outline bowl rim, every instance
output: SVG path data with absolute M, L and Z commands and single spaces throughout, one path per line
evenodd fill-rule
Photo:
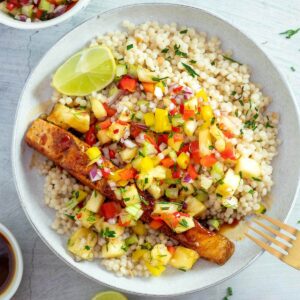
M 211 11 L 207 9 L 193 6 L 194 5 L 179 4 L 167 2 L 160 2 L 158 3 L 152 2 L 150 3 L 139 3 L 119 6 L 111 9 L 105 10 L 83 21 L 67 32 L 52 45 L 50 49 L 47 50 L 36 65 L 31 71 L 27 78 L 20 95 L 14 119 L 13 137 L 11 147 L 11 158 L 13 173 L 13 179 L 21 205 L 27 218 L 39 237 L 55 255 L 72 269 L 95 282 L 104 286 L 118 290 L 122 292 L 142 296 L 154 297 L 179 296 L 195 293 L 217 285 L 233 277 L 243 271 L 261 256 L 266 250 L 261 249 L 259 253 L 250 260 L 241 268 L 235 271 L 231 274 L 206 286 L 188 291 L 180 292 L 172 294 L 147 294 L 135 291 L 131 291 L 108 284 L 94 278 L 88 274 L 80 270 L 73 264 L 67 261 L 56 251 L 52 247 L 45 237 L 41 235 L 39 231 L 33 223 L 23 202 L 18 184 L 15 159 L 16 153 L 16 147 L 15 143 L 17 134 L 16 130 L 16 126 L 21 100 L 28 83 L 31 79 L 31 75 L 38 67 L 43 58 L 47 55 L 56 44 L 64 40 L 67 36 L 69 34 L 85 23 L 98 18 L 104 15 L 120 11 L 125 8 L 132 8 L 142 6 L 166 6 L 181 7 L 191 9 L 195 9 L 203 12 L 220 21 L 224 22 L 239 32 L 246 39 L 258 48 L 261 52 L 266 60 L 270 63 L 277 73 L 281 81 L 286 87 L 296 111 L 296 122 L 300 128 L 300 110 L 296 102 L 296 98 L 284 74 L 277 67 L 272 58 L 269 57 L 263 48 L 250 37 L 242 30 L 233 24 L 232 22 L 225 19 L 217 13 Z M 291 205 L 283 221 L 284 222 L 288 219 L 294 207 L 300 191 L 300 167 L 298 173 L 298 182 Z
M 6 25 L 6 26 L 18 29 L 25 30 L 37 30 L 46 28 L 57 25 L 65 21 L 80 12 L 81 9 L 83 9 L 89 4 L 90 0 L 78 0 L 78 3 L 68 11 L 59 16 L 49 20 L 38 22 L 24 22 L 14 19 L 9 16 L 4 12 L 0 11 L 0 24 Z
M 9 285 L 7 290 L 2 294 L 1 293 L 0 297 L 9 297 L 6 299 L 9 299 L 14 296 L 17 290 L 20 285 L 23 275 L 23 271 L 24 267 L 22 252 L 18 242 L 12 232 L 2 223 L 0 223 L 0 233 L 1 233 L 7 238 L 11 245 L 13 249 L 14 254 L 16 261 L 16 268 L 12 281 Z

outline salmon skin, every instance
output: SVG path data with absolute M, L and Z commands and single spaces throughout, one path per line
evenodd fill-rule
M 113 190 L 109 186 L 104 178 L 96 182 L 92 182 L 89 177 L 89 173 L 93 167 L 88 165 L 89 160 L 85 152 L 90 146 L 69 132 L 42 119 L 37 119 L 32 124 L 26 133 L 25 140 L 28 145 L 51 160 L 58 166 L 64 169 L 83 184 L 88 186 L 92 189 L 97 190 L 111 200 L 118 201 Z M 195 227 L 183 233 L 177 234 L 165 224 L 159 230 L 168 236 L 176 240 L 183 245 L 198 252 L 201 257 L 205 259 L 221 265 L 227 262 L 232 255 L 235 248 L 233 243 L 221 234 L 212 232 L 205 228 L 195 219 Z M 147 206 L 143 205 L 144 213 L 141 218 L 146 224 L 152 221 L 151 217 L 154 201 L 152 197 L 146 192 L 139 191 L 143 197 L 147 199 L 150 204 Z M 117 169 L 109 160 L 104 160 L 104 165 L 111 169 Z

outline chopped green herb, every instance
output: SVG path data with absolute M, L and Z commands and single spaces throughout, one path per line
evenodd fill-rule
M 184 191 L 188 191 L 188 187 L 184 186 L 182 187 Z
M 214 148 L 213 144 L 212 146 L 211 144 L 209 147 L 209 150 L 213 150 Z
M 243 65 L 241 63 L 235 60 L 230 57 L 223 55 L 223 58 L 226 60 L 230 61 L 234 63 L 236 63 L 240 65 Z
M 242 171 L 240 171 L 239 174 L 240 178 L 242 178 Z
M 113 238 L 116 237 L 116 232 L 112 230 L 109 230 L 109 228 L 105 228 L 105 230 L 101 230 L 100 235 L 103 237 L 109 238 Z
M 70 219 L 74 221 L 75 220 L 75 216 L 71 215 L 65 213 L 64 215 L 68 217 Z
M 238 110 L 235 111 L 235 116 L 238 117 Z
M 187 53 L 180 51 L 180 46 L 176 44 L 174 47 L 175 55 L 180 56 L 186 58 L 187 58 Z
M 148 182 L 148 178 L 144 178 L 146 179 L 144 180 L 147 185 Z
M 177 269 L 184 272 L 188 271 L 184 268 L 179 268 Z
M 290 67 L 291 71 L 295 72 L 297 70 L 292 66 Z
M 162 207 L 161 210 L 169 210 L 169 207 Z
M 160 52 L 165 53 L 167 53 L 169 50 L 169 48 L 165 48 Z
M 300 224 L 300 220 L 298 220 L 297 224 Z
M 139 156 L 145 157 L 145 156 L 140 150 L 138 153 Z
M 243 133 L 244 133 L 242 129 L 240 129 L 240 134 L 243 135 Z
M 197 63 L 198 62 L 194 60 L 190 60 L 190 63 L 193 64 Z
M 91 249 L 90 246 L 86 245 L 85 248 L 85 250 L 90 250 Z
M 281 35 L 285 35 L 285 38 L 290 39 L 293 35 L 297 34 L 300 30 L 300 28 L 296 28 L 298 29 L 293 30 L 295 29 L 290 29 L 286 31 L 279 33 Z
M 130 45 L 127 45 L 126 49 L 127 47 L 127 50 L 129 50 L 133 48 L 133 44 L 128 44 Z
M 252 189 L 251 189 L 247 192 L 252 195 L 254 194 L 254 190 Z
M 192 77 L 199 76 L 199 74 L 190 66 L 184 63 L 182 63 L 182 64 L 186 70 Z
M 184 34 L 187 33 L 188 30 L 186 29 L 181 31 L 180 30 L 180 34 Z
M 212 61 L 211 64 L 213 67 L 215 65 L 215 61 Z
M 129 251 L 128 250 L 128 246 L 126 245 L 124 245 L 120 248 L 125 252 Z
M 123 199 L 125 202 L 130 200 L 130 197 L 125 197 L 127 198 L 123 198 Z
M 186 228 L 188 228 L 188 224 L 186 220 L 184 219 L 182 219 L 179 223 L 180 225 Z
M 167 76 L 165 77 L 160 78 L 158 77 L 152 77 L 152 80 L 158 82 L 162 81 L 170 77 Z
M 263 181 L 261 179 L 254 177 L 251 178 L 254 180 L 259 182 Z
M 216 193 L 217 198 L 218 197 L 222 197 L 222 195 L 218 193 Z
M 231 93 L 231 96 L 235 96 L 237 93 L 238 92 L 234 91 Z
M 125 58 L 122 58 L 118 59 L 118 61 L 123 61 L 124 59 Z
M 142 249 L 151 250 L 153 248 L 151 243 L 147 242 L 146 242 L 142 244 L 141 247 Z
M 94 215 L 90 215 L 87 219 L 87 221 L 92 223 L 96 221 L 96 219 Z
M 211 124 L 212 126 L 215 122 L 215 118 L 214 116 L 211 120 Z

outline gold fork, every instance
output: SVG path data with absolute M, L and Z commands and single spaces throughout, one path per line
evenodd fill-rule
M 279 228 L 277 230 L 261 222 L 256 219 L 252 221 L 264 229 L 275 235 L 275 238 L 258 229 L 250 225 L 249 224 L 249 229 L 250 229 L 262 237 L 280 248 L 278 250 L 274 248 L 270 245 L 266 243 L 261 240 L 254 237 L 248 233 L 244 234 L 253 241 L 259 246 L 285 263 L 299 270 L 300 270 L 300 231 L 293 227 L 283 223 L 277 220 L 265 215 L 260 215 L 261 218 L 265 220 Z M 281 230 L 285 231 L 287 233 L 283 233 Z M 279 237 L 282 241 L 278 240 Z

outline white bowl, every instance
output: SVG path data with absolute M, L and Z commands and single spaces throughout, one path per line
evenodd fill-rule
M 7 14 L 1 11 L 0 12 L 0 23 L 1 23 L 10 27 L 27 30 L 28 29 L 38 30 L 59 24 L 65 21 L 73 16 L 86 7 L 90 1 L 91 0 L 79 0 L 77 4 L 71 9 L 65 13 L 57 17 L 50 20 L 43 21 L 37 22 L 25 22 L 19 21 L 11 17 Z
M 10 283 L 3 294 L 0 295 L 0 299 L 7 300 L 11 299 L 17 290 L 21 282 L 22 277 L 23 273 L 23 259 L 21 251 L 19 245 L 17 241 L 13 235 L 4 225 L 0 223 L 0 232 L 8 241 L 12 248 L 13 252 L 15 256 L 15 272 L 13 277 Z
M 201 9 L 185 6 L 169 4 L 138 4 L 140 5 L 126 6 L 111 10 L 91 19 L 74 29 L 64 37 L 53 47 L 46 54 L 29 77 L 22 94 L 16 116 L 12 149 L 12 157 L 15 180 L 21 203 L 28 218 L 38 233 L 51 250 L 72 267 L 86 276 L 106 285 L 128 292 L 148 295 L 165 296 L 184 294 L 206 288 L 222 281 L 232 276 L 250 264 L 262 251 L 249 240 L 244 240 L 236 244 L 236 250 L 232 258 L 223 267 L 201 260 L 191 271 L 184 273 L 172 270 L 158 278 L 143 279 L 139 278 L 117 278 L 114 274 L 107 271 L 95 262 L 75 262 L 66 250 L 66 238 L 60 236 L 50 228 L 55 212 L 44 205 L 43 198 L 43 186 L 44 178 L 34 169 L 30 169 L 30 162 L 33 151 L 25 145 L 23 138 L 30 123 L 35 118 L 43 111 L 43 106 L 49 98 L 52 92 L 50 85 L 51 75 L 59 65 L 74 53 L 83 48 L 93 38 L 99 34 L 115 30 L 121 30 L 120 23 L 125 19 L 137 23 L 143 23 L 149 20 L 156 20 L 163 23 L 177 22 L 183 25 L 191 26 L 221 38 L 224 49 L 234 49 L 235 58 L 250 65 L 252 70 L 252 81 L 261 83 L 265 93 L 273 98 L 271 109 L 280 113 L 281 118 L 280 129 L 280 137 L 283 141 L 279 154 L 274 161 L 274 175 L 275 185 L 272 192 L 274 202 L 269 214 L 281 220 L 286 219 L 293 205 L 298 189 L 300 158 L 299 154 L 300 144 L 300 128 L 297 107 L 287 83 L 270 60 L 258 46 L 244 34 L 234 27 L 218 17 Z

